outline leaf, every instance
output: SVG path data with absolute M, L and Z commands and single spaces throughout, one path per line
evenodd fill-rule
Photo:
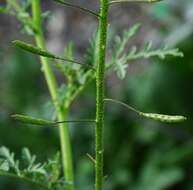
M 12 177 L 22 181 L 26 181 L 34 184 L 40 187 L 42 188 L 40 189 L 55 190 L 63 189 L 65 188 L 67 183 L 64 178 L 61 178 L 61 163 L 60 154 L 57 153 L 54 157 L 54 159 L 51 159 L 46 162 L 42 163 L 35 163 L 35 160 L 36 156 L 31 154 L 28 148 L 23 148 L 22 151 L 21 159 L 19 160 L 15 160 L 14 157 L 14 153 L 10 152 L 9 149 L 5 147 L 1 147 L 0 150 L 0 176 L 3 176 Z M 18 165 L 22 165 L 21 169 Z M 25 162 L 25 165 L 22 164 Z M 27 164 L 26 162 L 27 159 Z
M 117 75 L 120 79 L 124 79 L 126 75 L 128 66 L 128 64 L 125 64 L 126 57 L 122 57 L 118 59 L 117 59 L 115 64 L 114 67 L 115 72 L 116 70 Z
M 5 172 L 9 171 L 9 166 L 8 162 L 2 159 L 2 161 L 0 158 L 0 170 L 5 171 Z
M 23 148 L 22 151 L 22 158 L 28 167 L 28 169 L 32 167 L 32 166 L 35 162 L 36 160 L 36 156 L 35 155 L 31 155 L 31 154 L 28 148 Z
M 122 40 L 119 36 L 119 41 L 117 38 L 118 42 L 117 40 L 117 45 L 115 46 L 118 46 L 117 53 L 118 57 L 121 53 L 123 53 L 124 50 L 130 38 L 134 36 L 136 34 L 140 27 L 140 24 L 136 23 L 138 24 L 136 24 L 133 26 L 127 31 L 125 30 L 123 33 L 123 35 Z
M 131 37 L 135 35 L 138 30 L 140 26 L 140 24 L 136 24 L 127 31 L 123 31 L 122 37 L 118 36 L 115 36 L 115 41 L 113 49 L 115 49 L 110 53 L 112 54 L 110 64 L 106 67 L 107 69 L 112 68 L 117 74 L 117 75 L 120 79 L 124 79 L 126 75 L 127 70 L 127 66 L 129 62 L 129 61 L 133 60 L 142 59 L 147 59 L 153 57 L 157 57 L 161 59 L 165 59 L 168 56 L 183 57 L 183 53 L 178 50 L 180 49 L 176 48 L 172 49 L 165 47 L 154 49 L 153 48 L 152 42 L 148 42 L 141 48 L 140 49 L 135 46 L 131 47 L 131 48 L 128 54 L 126 51 L 127 47 L 127 45 Z
M 183 53 L 179 51 L 179 49 L 178 48 L 172 49 L 170 49 L 166 47 L 161 48 L 157 49 L 152 49 L 152 42 L 148 42 L 144 47 L 144 48 L 138 51 L 137 52 L 137 48 L 134 46 L 130 52 L 127 56 L 127 61 L 131 60 L 135 60 L 143 58 L 147 59 L 153 57 L 159 57 L 160 59 L 164 59 L 168 56 L 183 57 Z

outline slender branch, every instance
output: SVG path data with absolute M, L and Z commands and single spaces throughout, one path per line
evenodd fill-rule
M 130 110 L 135 112 L 135 113 L 139 114 L 142 113 L 131 106 L 127 104 L 125 104 L 125 103 L 114 99 L 106 98 L 105 97 L 104 101 L 111 102 L 122 105 L 123 106 Z
M 86 67 L 90 69 L 94 70 L 96 69 L 92 66 L 88 64 L 83 63 L 75 60 L 72 60 L 61 57 L 55 57 L 55 59 L 62 60 L 64 61 L 73 63 L 78 64 L 82 66 Z
M 92 156 L 88 153 L 86 154 L 89 159 L 95 164 L 96 164 L 96 160 L 92 157 L 94 156 Z
M 69 134 L 69 130 L 67 124 L 68 123 L 64 123 L 59 125 L 60 141 L 62 157 L 63 168 L 65 180 L 71 182 L 66 188 L 66 190 L 73 190 L 74 188 L 73 166 L 72 162 L 70 138 Z M 68 108 L 64 108 L 60 106 L 57 100 L 58 100 L 58 88 L 57 84 L 56 79 L 52 70 L 49 62 L 47 58 L 43 57 L 40 57 L 41 62 L 42 64 L 43 70 L 48 87 L 54 104 L 57 111 L 57 114 L 58 120 L 66 120 L 67 115 L 68 111 Z M 42 49 L 45 49 L 45 45 L 42 28 L 41 11 L 40 4 L 40 0 L 33 0 L 32 3 L 32 12 L 34 25 L 36 26 L 38 31 L 35 34 L 35 38 L 37 46 Z
M 105 64 L 106 51 L 107 33 L 107 29 L 108 9 L 108 0 L 100 0 L 100 9 L 99 30 L 99 44 L 98 57 L 98 61 L 96 77 L 96 118 L 95 143 L 95 151 L 96 157 L 95 172 L 95 190 L 102 190 L 103 188 L 103 138 L 104 118 L 104 91 L 105 89 L 104 84 Z
M 109 2 L 109 5 L 111 5 L 119 3 L 156 3 L 164 0 L 113 0 Z
M 66 2 L 65 2 L 61 0 L 54 0 L 54 1 L 69 7 L 81 10 L 82 11 L 90 14 L 98 18 L 99 16 L 97 13 L 89 9 L 82 7 L 78 5 L 73 4 Z
M 95 120 L 85 119 L 83 120 L 73 120 L 59 121 L 55 122 L 56 124 L 67 123 L 95 123 L 96 121 Z

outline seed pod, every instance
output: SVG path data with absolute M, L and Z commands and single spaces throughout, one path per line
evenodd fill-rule
M 154 113 L 148 113 L 142 112 L 134 108 L 127 104 L 126 104 L 123 102 L 113 99 L 105 98 L 104 101 L 109 101 L 114 103 L 119 104 L 136 113 L 140 116 L 154 120 L 162 122 L 171 123 L 175 123 L 182 122 L 186 120 L 187 120 L 187 118 L 183 116 L 175 115 L 174 116 L 170 115 L 166 115 Z
M 182 122 L 186 120 L 187 120 L 187 118 L 183 116 L 176 115 L 174 116 L 170 115 L 166 115 L 153 113 L 147 113 L 139 112 L 139 115 L 150 119 L 156 120 L 162 122 L 171 123 L 175 123 Z
M 58 58 L 58 57 L 47 51 L 43 50 L 40 48 L 36 47 L 32 45 L 19 40 L 16 40 L 12 42 L 14 45 L 24 50 L 34 54 L 50 58 L 56 58 L 54 59 Z
M 97 121 L 88 119 L 80 120 L 71 120 L 57 121 L 53 121 L 37 118 L 25 115 L 15 114 L 16 115 L 12 115 L 11 117 L 18 121 L 29 124 L 33 125 L 46 126 L 56 126 L 62 123 L 94 123 Z
M 34 125 L 41 125 L 39 126 L 43 125 L 47 125 L 49 126 L 56 125 L 56 122 L 51 121 L 42 119 L 36 118 L 29 116 L 17 114 L 13 115 L 11 117 L 18 121 L 29 124 Z
M 163 1 L 161 0 L 148 0 L 149 3 L 153 3 Z

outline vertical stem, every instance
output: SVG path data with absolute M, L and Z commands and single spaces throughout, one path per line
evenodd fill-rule
M 95 149 L 96 153 L 96 160 L 95 169 L 96 173 L 95 184 L 95 190 L 102 190 L 103 186 L 103 136 L 104 116 L 104 83 L 105 63 L 106 47 L 107 31 L 107 27 L 108 7 L 108 0 L 100 0 L 100 4 L 99 31 L 99 55 L 97 68 L 96 81 L 96 132 L 95 130 L 96 145 Z
M 69 182 L 67 188 L 66 186 L 65 190 L 72 190 L 74 189 L 73 180 L 73 169 L 71 152 L 71 148 L 69 132 L 68 127 L 66 123 L 64 123 L 59 125 L 60 140 L 62 157 L 63 168 L 64 172 L 64 176 L 66 181 Z M 43 57 L 39 57 L 42 65 L 42 69 L 44 73 L 45 79 L 47 83 L 51 97 L 57 111 L 57 116 L 59 121 L 66 120 L 67 115 L 68 111 L 68 108 L 65 108 L 60 105 L 59 104 L 57 98 L 58 100 L 58 87 L 56 79 L 49 62 L 47 58 Z M 36 30 L 35 37 L 36 43 L 39 48 L 45 49 L 45 43 L 42 28 L 42 21 L 40 0 L 32 0 L 32 5 L 33 23 L 37 31 Z

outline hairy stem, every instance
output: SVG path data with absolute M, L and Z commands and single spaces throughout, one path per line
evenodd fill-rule
M 108 0 L 100 0 L 100 7 L 99 28 L 99 53 L 96 78 L 96 129 L 95 133 L 96 137 L 95 136 L 96 144 L 95 150 L 96 152 L 96 160 L 95 169 L 96 173 L 95 184 L 95 189 L 98 190 L 102 190 L 103 186 L 103 137 L 104 117 L 104 83 L 105 63 L 106 48 L 107 34 L 107 27 L 108 7 Z
M 72 162 L 71 149 L 69 133 L 68 127 L 66 123 L 61 123 L 59 126 L 60 140 L 62 157 L 63 167 L 65 180 L 70 183 L 67 188 L 66 186 L 66 190 L 72 190 L 74 189 L 73 180 L 73 167 Z M 51 97 L 57 111 L 57 116 L 59 121 L 64 120 L 66 120 L 68 109 L 61 106 L 58 102 L 58 87 L 56 79 L 51 67 L 50 62 L 49 64 L 48 58 L 43 57 L 39 57 L 42 65 L 42 69 L 44 73 Z M 36 28 L 37 32 L 35 33 L 35 37 L 36 43 L 38 47 L 45 50 L 45 43 L 42 28 L 41 11 L 40 4 L 40 0 L 33 0 L 32 3 L 33 23 Z

